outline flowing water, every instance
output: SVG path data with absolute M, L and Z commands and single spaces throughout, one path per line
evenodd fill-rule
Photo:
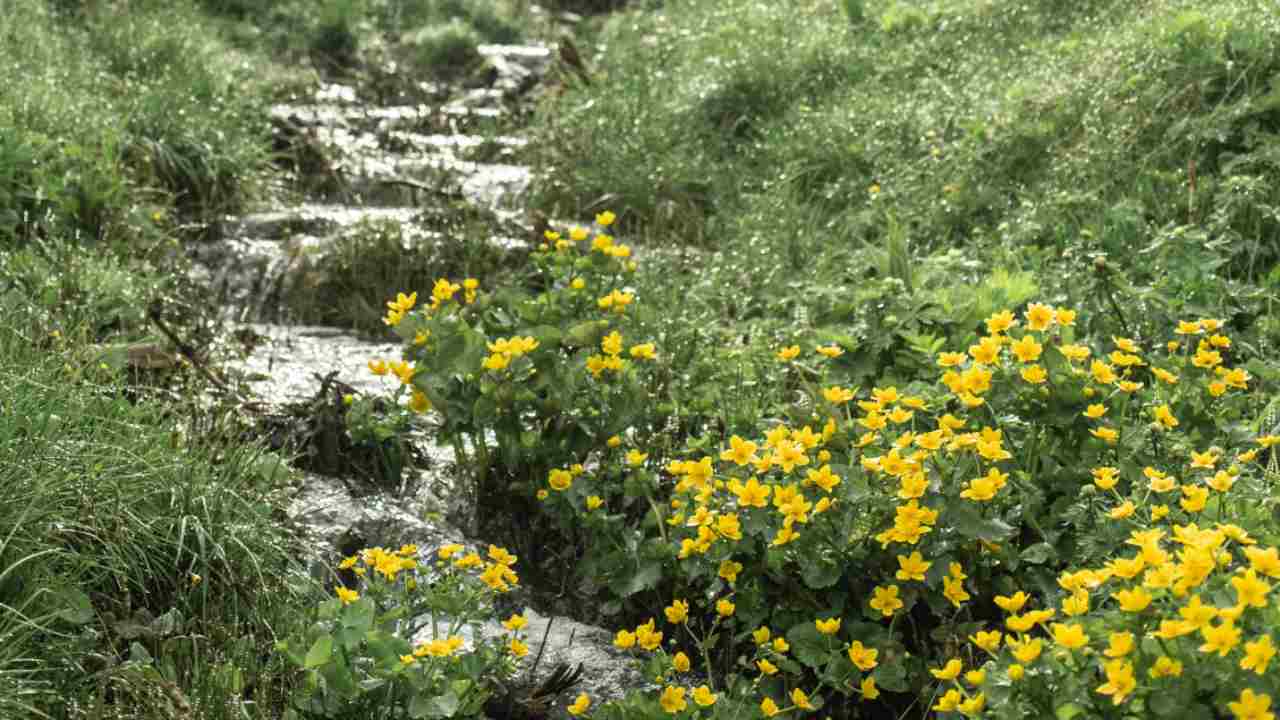
M 227 320 L 254 338 L 248 356 L 227 364 L 266 406 L 277 410 L 315 398 L 325 376 L 360 394 L 387 395 L 393 385 L 367 371 L 369 358 L 399 358 L 399 346 L 334 328 L 288 323 L 291 296 L 304 286 L 320 260 L 349 232 L 371 222 L 398 224 L 403 243 L 439 239 L 417 219 L 428 211 L 461 201 L 493 216 L 506 231 L 487 240 L 500 249 L 518 248 L 532 232 L 523 222 L 522 198 L 532 178 L 528 168 L 507 160 L 526 143 L 520 136 L 492 133 L 493 127 L 506 127 L 513 96 L 530 89 L 551 65 L 551 52 L 540 46 L 481 46 L 481 50 L 495 74 L 492 86 L 451 97 L 437 86 L 419 94 L 437 99 L 435 104 L 372 105 L 362 100 L 359 88 L 335 84 L 321 86 L 309 101 L 277 105 L 271 111 L 273 124 L 310 155 L 310 165 L 300 155 L 295 169 L 311 187 L 304 201 L 225 220 L 217 238 L 196 249 L 199 278 L 219 292 Z M 289 508 L 290 520 L 313 541 L 316 567 L 331 567 L 339 553 L 365 546 L 419 544 L 426 562 L 435 548 L 452 541 L 482 549 L 487 543 L 464 532 L 473 524 L 474 505 L 458 478 L 451 449 L 435 444 L 428 429 L 421 430 L 414 441 L 423 459 L 398 494 L 358 487 L 349 479 L 304 472 Z M 539 676 L 558 663 L 587 664 L 582 690 L 607 697 L 643 683 L 631 665 L 612 646 L 610 632 L 528 609 L 530 658 L 542 652 Z M 503 632 L 492 623 L 468 630 L 468 636 Z

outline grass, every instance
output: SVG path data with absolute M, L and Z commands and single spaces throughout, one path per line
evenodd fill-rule
M 620 233 L 654 247 L 685 246 L 702 251 L 687 290 L 698 298 L 672 308 L 701 308 L 707 324 L 730 312 L 780 327 L 797 321 L 836 325 L 863 345 L 885 344 L 867 377 L 891 370 L 893 355 L 909 343 L 887 339 L 895 335 L 946 335 L 972 324 L 980 311 L 962 287 L 996 283 L 997 273 L 1035 275 L 1041 296 L 1102 312 L 1089 315 L 1146 334 L 1190 308 L 1217 312 L 1257 329 L 1266 348 L 1280 340 L 1262 307 L 1276 291 L 1278 174 L 1269 140 L 1280 127 L 1274 78 L 1280 63 L 1275 17 L 1266 3 L 1174 1 L 1136 5 L 1105 0 L 1076 3 L 1030 2 L 1014 7 L 974 0 L 923 3 L 861 2 L 864 20 L 853 23 L 839 3 L 694 2 L 658 7 L 640 5 L 600 19 L 589 38 L 606 51 L 589 61 L 598 78 L 548 100 L 537 121 L 535 156 L 548 172 L 534 202 L 551 217 L 583 217 L 607 204 L 622 216 Z M 890 228 L 899 228 L 918 282 L 911 289 L 886 287 Z M 651 292 L 661 292 L 668 269 L 659 267 Z M 1107 294 L 1121 298 L 1127 318 L 1119 318 Z
M 675 369 L 649 399 L 672 406 L 680 439 L 752 430 L 796 388 L 775 386 L 779 370 L 754 362 L 809 329 L 847 349 L 838 366 L 866 385 L 933 378 L 927 354 L 973 332 L 991 312 L 1037 300 L 1078 308 L 1093 324 L 1081 332 L 1151 337 L 1180 316 L 1223 317 L 1263 395 L 1280 381 L 1270 362 L 1280 341 L 1276 234 L 1280 227 L 1278 22 L 1268 2 L 1187 0 L 993 3 L 988 0 L 796 2 L 693 0 L 671 3 L 566 0 L 556 6 L 595 14 L 578 43 L 595 75 L 590 86 L 571 79 L 539 109 L 535 160 L 548 174 L 535 201 L 549 218 L 585 218 L 606 206 L 620 213 L 619 236 L 637 240 L 642 269 L 627 280 L 645 306 L 662 311 L 649 324 Z M 403 62 L 404 77 L 467 73 L 481 42 L 511 42 L 541 27 L 522 2 L 225 0 L 78 3 L 14 0 L 0 35 L 0 65 L 14 81 L 0 89 L 0 299 L 10 311 L 0 324 L 0 664 L 0 717 L 176 716 L 188 705 L 197 717 L 275 717 L 295 679 L 270 650 L 316 599 L 275 516 L 283 479 L 277 459 L 242 441 L 242 428 L 191 403 L 158 404 L 114 363 L 112 348 L 154 338 L 147 310 L 162 309 L 198 341 L 213 337 L 200 290 L 181 281 L 176 240 L 257 199 L 269 158 L 264 104 L 325 73 L 360 78 L 387 59 Z M 435 276 L 480 276 L 483 287 L 502 289 L 504 259 L 455 241 L 406 253 L 401 228 L 363 227 L 341 245 L 293 310 L 302 318 L 380 330 L 381 301 L 398 290 L 427 292 Z M 448 237 L 475 237 L 490 221 L 457 213 L 434 223 Z M 180 375 L 158 383 L 180 397 L 202 391 Z
M 269 147 L 263 104 L 266 83 L 279 78 L 265 56 L 239 52 L 222 39 L 221 24 L 190 3 L 73 4 L 22 0 L 8 4 L 0 48 L 9 82 L 0 93 L 0 289 L 7 311 L 0 325 L 0 383 L 5 398 L 0 420 L 0 594 L 0 717 L 95 717 L 114 712 L 144 718 L 195 712 L 201 718 L 273 716 L 292 682 L 271 653 L 276 632 L 288 632 L 317 588 L 299 571 L 298 550 L 276 518 L 286 474 L 280 462 L 244 440 L 244 430 L 221 411 L 143 398 L 201 396 L 204 388 L 182 375 L 148 380 L 124 372 L 118 349 L 155 338 L 146 313 L 158 308 L 194 342 L 210 338 L 209 316 L 198 290 L 185 281 L 175 236 L 198 234 L 205 223 L 256 198 Z
M 237 427 L 213 416 L 190 415 L 187 427 L 175 426 L 172 408 L 125 398 L 114 372 L 86 361 L 82 338 L 73 328 L 56 340 L 34 340 L 9 324 L 0 333 L 0 382 L 7 404 L 0 426 L 0 478 L 9 490 L 0 502 L 0 593 L 0 631 L 7 637 L 0 672 L 16 686 L 6 699 L 22 700 L 59 718 L 102 710 L 103 692 L 124 693 L 139 717 L 163 716 L 162 706 L 180 695 L 210 718 L 232 712 L 226 700 L 241 693 L 227 683 L 273 673 L 270 651 L 276 632 L 291 627 L 290 611 L 309 593 L 310 581 L 297 579 L 297 552 L 279 528 L 272 508 L 288 474 L 275 458 L 237 442 Z M 264 682 L 247 696 L 270 707 L 277 689 Z

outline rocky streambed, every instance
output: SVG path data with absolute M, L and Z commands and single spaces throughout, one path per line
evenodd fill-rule
M 218 291 L 226 319 L 246 341 L 247 354 L 226 364 L 267 412 L 282 416 L 337 407 L 343 393 L 388 396 L 393 386 L 367 369 L 370 358 L 399 358 L 399 346 L 315 321 L 359 310 L 378 318 L 382 307 L 340 307 L 369 301 L 331 295 L 345 255 L 364 262 L 370 259 L 360 240 L 377 234 L 388 264 L 396 265 L 398 254 L 456 253 L 458 243 L 471 244 L 466 253 L 495 253 L 507 262 L 519 262 L 534 232 L 525 220 L 522 200 L 531 180 L 531 171 L 514 160 L 524 143 L 511 111 L 551 68 L 552 52 L 542 46 L 481 46 L 490 80 L 486 87 L 455 91 L 423 85 L 410 104 L 375 105 L 363 98 L 359 87 L 334 84 L 320 87 L 312 97 L 276 106 L 270 111 L 282 157 L 303 197 L 223 222 L 214 239 L 195 249 L 199 279 Z M 312 565 L 320 576 L 342 556 L 362 547 L 418 544 L 424 563 L 445 543 L 487 548 L 486 538 L 473 536 L 476 508 L 449 449 L 437 443 L 426 427 L 411 438 L 417 458 L 396 488 L 376 487 L 343 475 L 316 471 L 317 463 L 305 463 L 287 514 L 315 550 Z M 633 664 L 612 646 L 612 632 L 526 606 L 531 596 L 516 596 L 517 607 L 528 616 L 529 667 L 539 655 L 535 683 L 559 665 L 588 667 L 576 689 L 604 699 L 644 684 Z M 449 217 L 482 216 L 493 231 L 482 237 L 450 238 Z M 351 275 L 385 272 L 394 279 L 395 267 L 350 270 Z M 468 632 L 499 635 L 503 628 L 493 622 Z M 563 697 L 555 705 L 562 708 L 573 697 Z

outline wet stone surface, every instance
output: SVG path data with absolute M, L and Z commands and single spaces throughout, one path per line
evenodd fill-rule
M 512 160 L 526 142 L 518 136 L 470 132 L 509 121 L 512 101 L 535 86 L 554 60 L 548 48 L 535 46 L 482 46 L 479 50 L 492 72 L 490 86 L 449 95 L 448 89 L 424 84 L 412 95 L 430 102 L 375 106 L 363 102 L 359 89 L 334 83 L 320 86 L 310 102 L 285 103 L 270 110 L 279 137 L 300 149 L 293 166 L 300 179 L 320 175 L 306 202 L 226 219 L 216 240 L 195 249 L 199 278 L 220 291 L 229 316 L 254 338 L 249 356 L 226 365 L 266 406 L 279 409 L 307 402 L 329 375 L 355 393 L 387 397 L 395 382 L 372 375 L 366 365 L 371 358 L 399 359 L 398 344 L 370 341 L 334 328 L 260 322 L 275 317 L 294 284 L 312 281 L 308 274 L 343 235 L 369 223 L 397 223 L 407 244 L 435 237 L 415 220 L 425 210 L 463 201 L 490 213 L 508 227 L 524 230 L 522 201 L 531 179 L 529 170 Z M 425 434 L 412 439 L 420 457 L 397 493 L 380 491 L 345 478 L 302 472 L 287 514 L 314 548 L 313 575 L 324 579 L 337 558 L 363 547 L 419 544 L 425 568 L 438 546 L 455 542 L 482 550 L 488 543 L 466 535 L 474 524 L 475 503 L 454 464 L 453 452 Z M 602 701 L 646 684 L 632 661 L 612 646 L 612 632 L 525 608 L 520 591 L 505 599 L 513 611 L 524 609 L 529 622 L 524 635 L 531 650 L 521 671 L 527 676 L 541 650 L 533 682 L 541 682 L 557 667 L 586 667 L 579 684 L 554 701 L 553 708 L 563 708 L 581 690 Z M 495 621 L 467 629 L 468 638 L 505 633 Z M 527 247 L 528 240 L 498 237 L 488 240 L 504 248 Z M 567 717 L 562 709 L 554 709 L 551 716 Z

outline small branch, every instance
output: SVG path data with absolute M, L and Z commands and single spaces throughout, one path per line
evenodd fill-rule
M 161 318 L 158 311 L 153 308 L 148 310 L 148 318 L 191 364 L 200 373 L 212 384 L 226 394 L 239 396 L 224 381 L 213 373 L 190 345 L 181 340 L 177 335 Z

